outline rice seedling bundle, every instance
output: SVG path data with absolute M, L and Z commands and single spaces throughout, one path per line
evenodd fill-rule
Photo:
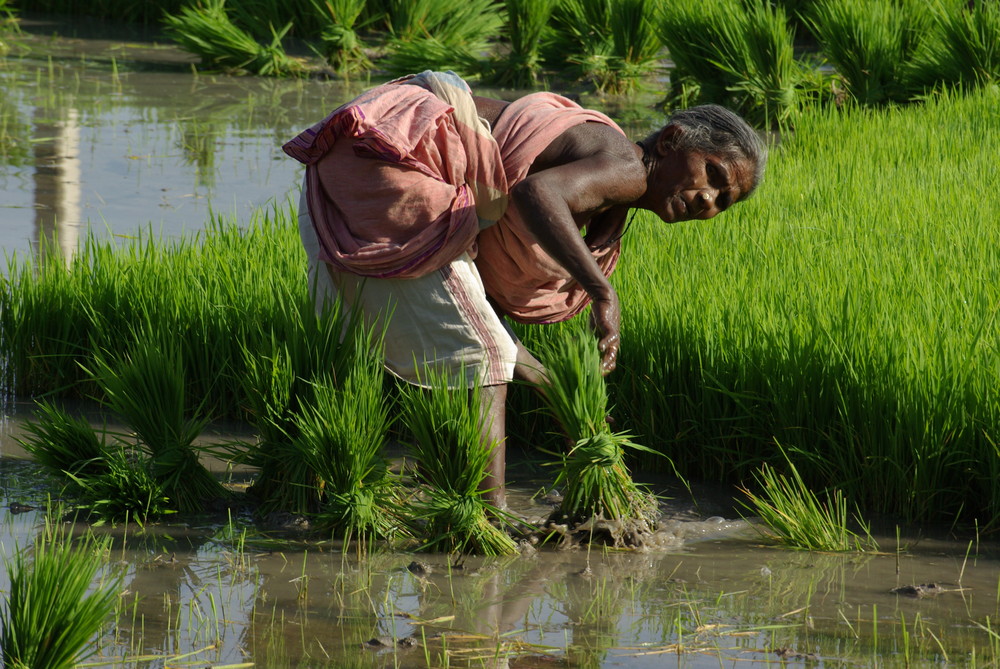
M 655 500 L 648 492 L 634 482 L 624 460 L 625 448 L 643 449 L 630 440 L 630 434 L 612 431 L 608 423 L 609 399 L 600 365 L 600 357 L 593 337 L 585 333 L 571 333 L 552 341 L 540 351 L 542 363 L 546 366 L 548 383 L 544 388 L 544 403 L 570 442 L 568 449 L 559 454 L 559 472 L 554 486 L 562 486 L 563 499 L 559 509 L 561 516 L 577 524 L 592 518 L 651 526 L 655 520 L 657 508 Z
M 658 23 L 658 4 L 650 0 L 561 0 L 553 14 L 555 29 L 551 44 L 547 49 L 548 59 L 553 63 L 571 64 L 570 72 L 576 77 L 590 80 L 598 90 L 614 94 L 630 93 L 637 89 L 642 78 L 652 73 L 659 65 L 659 52 L 662 45 Z
M 787 461 L 788 475 L 784 475 L 765 463 L 755 474 L 755 478 L 761 489 L 759 493 L 743 488 L 746 499 L 743 503 L 746 508 L 760 517 L 773 537 L 786 547 L 815 551 L 840 551 L 863 550 L 873 543 L 869 534 L 867 542 L 848 528 L 847 502 L 839 488 L 826 493 L 824 502 L 807 486 L 793 464 Z
M 404 423 L 412 436 L 410 449 L 418 464 L 417 480 L 425 486 L 426 498 L 412 502 L 413 516 L 425 523 L 425 532 L 429 536 L 423 548 L 452 552 L 496 555 L 513 554 L 518 548 L 509 536 L 491 522 L 491 516 L 502 523 L 503 513 L 487 502 L 481 489 L 495 444 L 483 444 L 484 418 L 479 411 L 481 389 L 449 388 L 446 374 L 427 371 L 426 387 L 408 386 L 403 389 L 401 410 Z
M 202 510 L 206 502 L 227 498 L 229 493 L 221 484 L 199 461 L 199 454 L 206 449 L 193 444 L 209 420 L 197 407 L 192 408 L 187 401 L 185 376 L 180 357 L 168 340 L 157 341 L 151 336 L 138 339 L 126 353 L 116 356 L 101 352 L 96 355 L 90 372 L 102 392 L 106 406 L 134 430 L 139 446 L 149 457 L 149 472 L 162 488 L 165 495 L 182 511 L 189 512 Z
M 851 96 L 860 104 L 880 104 L 905 100 L 908 96 L 905 72 L 911 61 L 925 27 L 920 19 L 926 15 L 917 9 L 914 3 L 901 3 L 895 0 L 817 0 L 811 4 L 806 16 L 813 32 L 817 37 L 823 51 L 845 83 Z
M 322 28 L 320 37 L 327 62 L 338 72 L 347 73 L 372 66 L 363 52 L 363 44 L 356 30 L 360 19 L 365 10 L 366 0 L 313 0 L 313 5 Z
M 506 32 L 510 45 L 510 53 L 501 58 L 494 67 L 496 71 L 491 78 L 497 84 L 518 87 L 529 87 L 535 85 L 541 72 L 542 64 L 541 54 L 543 37 L 546 33 L 550 18 L 560 0 L 506 0 L 507 20 Z
M 292 26 L 289 22 L 280 31 L 269 25 L 272 41 L 267 45 L 260 44 L 254 37 L 234 23 L 227 12 L 224 0 L 205 0 L 204 4 L 197 6 L 184 6 L 177 15 L 168 14 L 163 19 L 167 35 L 185 50 L 200 57 L 205 67 L 247 71 L 256 74 L 267 76 L 286 76 L 300 74 L 303 66 L 285 53 L 280 41 Z
M 712 102 L 728 106 L 767 126 L 784 124 L 797 105 L 797 86 L 803 79 L 802 66 L 796 62 L 793 52 L 793 36 L 784 11 L 779 7 L 764 3 L 754 3 L 748 8 L 739 0 L 711 0 L 704 2 L 685 1 L 662 5 L 660 33 L 674 63 L 669 98 L 683 105 L 693 102 Z
M 390 538 L 399 530 L 398 493 L 382 452 L 389 428 L 389 406 L 383 393 L 383 372 L 380 359 L 373 352 L 359 361 L 346 381 L 338 388 L 328 378 L 316 381 L 312 404 L 304 408 L 297 421 L 298 435 L 293 443 L 317 477 L 322 496 L 318 522 L 341 536 L 356 537 L 366 542 L 373 539 Z
M 117 603 L 119 578 L 102 579 L 95 585 L 103 563 L 95 557 L 100 545 L 91 538 L 74 543 L 70 532 L 47 525 L 43 535 L 36 539 L 32 551 L 20 550 L 5 564 L 10 589 L 0 606 L 0 654 L 6 667 L 69 669 L 94 654 L 97 648 L 93 641 Z
M 616 406 L 646 445 L 668 456 L 683 476 L 738 481 L 775 456 L 774 439 L 784 444 L 807 485 L 821 489 L 840 486 L 848 500 L 869 511 L 899 514 L 919 520 L 994 519 L 1000 511 L 999 461 L 995 445 L 1000 406 L 994 388 L 1000 365 L 995 329 L 1000 273 L 998 234 L 990 213 L 1000 207 L 1000 181 L 992 167 L 1000 140 L 997 93 L 986 90 L 972 96 L 943 95 L 920 107 L 840 111 L 805 110 L 772 158 L 761 192 L 712 222 L 667 227 L 642 217 L 626 237 L 622 263 L 614 277 L 624 308 L 619 370 L 612 377 Z
M 1000 79 L 1000 8 L 995 3 L 979 1 L 971 3 L 951 1 L 932 5 L 928 37 L 914 55 L 908 76 L 912 86 L 922 93 L 939 85 L 975 87 L 995 83 Z
M 499 35 L 505 20 L 502 7 L 491 0 L 414 0 L 410 2 L 401 0 L 390 5 L 389 17 L 393 38 L 386 44 L 389 54 L 383 64 L 389 72 L 402 75 L 430 69 L 455 71 L 468 79 L 477 76 L 483 67 L 483 60 L 490 47 L 489 41 Z
M 65 481 L 65 490 L 89 515 L 98 519 L 116 521 L 133 519 L 144 523 L 147 519 L 174 512 L 160 485 L 149 471 L 148 464 L 135 449 L 118 440 L 108 444 L 106 433 L 95 430 L 86 420 L 75 417 L 51 403 L 42 401 L 37 403 L 34 420 L 26 425 L 27 437 L 19 441 L 40 465 Z

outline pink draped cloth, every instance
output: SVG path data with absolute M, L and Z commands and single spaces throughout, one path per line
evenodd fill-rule
M 580 312 L 590 303 L 590 297 L 568 273 L 540 247 L 515 207 L 509 207 L 500 222 L 479 234 L 476 263 L 489 295 L 508 316 L 523 323 L 543 323 L 567 320 Z M 511 188 L 525 178 L 535 158 L 558 136 L 571 127 L 588 122 L 601 123 L 622 131 L 610 118 L 598 112 L 585 109 L 564 97 L 545 92 L 524 96 L 506 107 L 492 130 L 499 146 L 507 181 Z M 591 251 L 606 277 L 611 275 L 620 253 L 620 241 L 616 241 Z
M 416 278 L 437 270 L 467 252 L 475 259 L 487 293 L 506 314 L 519 322 L 540 323 L 567 320 L 588 306 L 590 297 L 537 243 L 515 207 L 506 207 L 508 189 L 525 178 L 534 159 L 561 133 L 578 124 L 595 121 L 621 130 L 610 118 L 552 93 L 534 93 L 506 106 L 491 133 L 476 115 L 471 93 L 463 81 L 452 74 L 426 73 L 373 88 L 284 145 L 285 152 L 306 165 L 308 207 L 320 245 L 319 258 L 337 271 L 375 278 Z M 621 247 L 617 241 L 591 251 L 606 277 L 613 271 Z
M 334 111 L 330 116 L 284 145 L 284 152 L 307 165 L 306 178 L 310 212 L 320 244 L 320 259 L 341 271 L 376 278 L 415 278 L 436 270 L 473 248 L 479 229 L 496 221 L 506 208 L 508 190 L 496 142 L 477 114 L 468 85 L 454 74 L 429 72 L 376 87 Z

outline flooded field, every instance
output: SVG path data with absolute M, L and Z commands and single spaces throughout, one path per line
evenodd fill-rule
M 293 526 L 257 524 L 241 509 L 153 525 L 94 529 L 109 538 L 106 572 L 124 574 L 120 603 L 87 667 L 386 667 L 939 666 L 995 666 L 1000 660 L 1000 550 L 979 538 L 952 540 L 941 530 L 882 530 L 878 553 L 822 554 L 775 549 L 740 514 L 729 490 L 651 482 L 664 495 L 658 548 L 640 552 L 527 548 L 515 558 L 455 560 L 442 554 L 376 553 L 363 556 L 338 544 L 310 538 Z M 327 113 L 363 84 L 331 81 L 280 81 L 190 74 L 183 54 L 151 43 L 90 37 L 48 41 L 50 33 L 68 34 L 68 25 L 33 22 L 22 39 L 23 57 L 0 60 L 0 247 L 6 253 L 29 253 L 43 240 L 53 240 L 68 256 L 88 228 L 100 235 L 176 235 L 196 233 L 213 212 L 243 218 L 254 208 L 283 201 L 297 188 L 299 169 L 279 151 L 281 142 Z M 16 443 L 32 405 L 0 397 L 0 546 L 7 557 L 39 534 L 54 488 Z M 512 503 L 520 514 L 543 517 L 548 507 L 534 495 L 551 483 L 526 454 L 516 454 Z M 606 110 L 644 130 L 652 113 L 638 107 Z M 223 426 L 206 439 L 238 436 L 239 426 Z M 241 475 L 218 463 L 216 474 L 237 483 Z M 10 589 L 5 575 L 0 574 L 0 593 Z

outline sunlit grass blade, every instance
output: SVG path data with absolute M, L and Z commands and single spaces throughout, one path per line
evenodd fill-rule
M 449 388 L 447 375 L 428 369 L 422 382 L 428 387 L 407 386 L 403 389 L 401 410 L 404 422 L 412 437 L 409 445 L 418 465 L 417 480 L 425 486 L 426 499 L 413 502 L 413 509 L 419 520 L 425 522 L 428 539 L 424 548 L 487 555 L 513 554 L 518 548 L 508 535 L 490 522 L 490 517 L 501 519 L 504 515 L 487 502 L 481 489 L 495 444 L 483 444 L 484 418 L 479 411 L 479 388 Z
M 323 55 L 335 71 L 345 74 L 369 68 L 371 64 L 364 52 L 364 45 L 357 31 L 360 26 L 359 22 L 365 11 L 367 0 L 311 0 L 321 27 L 320 38 L 323 48 Z
M 6 667 L 68 669 L 97 652 L 97 645 L 93 643 L 102 626 L 114 609 L 119 595 L 117 577 L 97 579 L 103 565 L 98 554 L 100 546 L 92 539 L 74 541 L 69 531 L 48 526 L 43 535 L 36 539 L 32 551 L 21 550 L 6 563 L 9 591 L 0 606 L 0 651 Z
M 542 67 L 542 42 L 551 16 L 559 0 L 506 0 L 507 20 L 506 34 L 510 44 L 510 52 L 503 55 L 492 66 L 491 83 L 516 87 L 530 87 L 537 83 Z

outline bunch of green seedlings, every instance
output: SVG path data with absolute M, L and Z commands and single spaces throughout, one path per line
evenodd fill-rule
M 570 442 L 567 450 L 559 453 L 559 472 L 554 485 L 562 488 L 563 497 L 555 517 L 579 527 L 587 521 L 607 520 L 613 544 L 635 543 L 655 527 L 657 512 L 656 500 L 645 488 L 634 483 L 624 459 L 626 449 L 649 451 L 631 440 L 631 434 L 612 431 L 609 422 L 609 398 L 601 368 L 600 356 L 594 338 L 584 333 L 572 332 L 565 336 L 553 339 L 540 352 L 540 358 L 545 367 L 547 382 L 542 388 L 543 402 Z
M 660 34 L 674 62 L 668 101 L 681 106 L 707 102 L 723 104 L 747 116 L 752 122 L 765 127 L 786 125 L 797 107 L 801 85 L 804 79 L 803 66 L 794 58 L 793 45 L 794 37 L 784 12 L 779 6 L 763 3 L 745 3 L 740 0 L 707 0 L 703 2 L 685 0 L 663 6 Z
M 291 27 L 291 23 L 285 25 L 280 31 L 270 25 L 271 41 L 268 45 L 262 44 L 246 31 L 235 24 L 227 11 L 224 0 L 205 0 L 204 4 L 184 6 L 177 15 L 164 16 L 165 33 L 186 50 L 201 57 L 203 66 L 211 69 L 244 70 L 266 76 L 285 76 L 301 74 L 303 68 L 300 62 L 288 56 L 282 46 L 282 39 Z
M 47 521 L 44 530 L 34 541 L 33 550 L 20 549 L 5 565 L 10 589 L 0 606 L 0 653 L 4 666 L 13 669 L 71 669 L 97 652 L 93 642 L 106 620 L 114 610 L 119 596 L 120 577 L 104 575 L 98 578 L 103 566 L 100 556 L 106 546 L 91 535 L 74 541 L 71 527 L 59 526 Z
M 859 520 L 865 532 L 866 540 L 848 528 L 847 502 L 839 488 L 825 494 L 826 501 L 822 502 L 805 483 L 795 466 L 785 455 L 788 476 L 763 463 L 755 476 L 761 492 L 755 492 L 746 488 L 741 489 L 747 499 L 743 503 L 746 508 L 757 515 L 768 529 L 761 531 L 766 536 L 776 538 L 778 542 L 787 547 L 815 551 L 860 551 L 877 547 L 864 523 Z
M 824 54 L 834 66 L 850 95 L 860 104 L 871 105 L 905 101 L 912 95 L 905 77 L 923 35 L 927 32 L 930 14 L 922 3 L 887 0 L 862 1 L 858 0 L 818 0 L 809 7 L 806 19 L 820 43 Z
M 484 555 L 505 555 L 517 552 L 517 545 L 505 531 L 496 525 L 507 525 L 506 515 L 487 501 L 482 485 L 487 475 L 487 467 L 498 444 L 485 442 L 487 416 L 480 409 L 481 388 L 449 387 L 450 380 L 445 373 L 428 369 L 423 380 L 427 387 L 408 385 L 402 389 L 402 420 L 412 436 L 409 446 L 417 464 L 416 480 L 423 486 L 423 497 L 410 503 L 412 512 L 428 538 L 423 549 Z
M 230 492 L 205 468 L 198 456 L 208 448 L 194 444 L 209 420 L 198 408 L 190 406 L 186 394 L 185 376 L 180 357 L 168 338 L 160 339 L 150 334 L 138 337 L 131 349 L 116 355 L 105 352 L 96 353 L 89 373 L 100 390 L 104 408 L 121 419 L 132 430 L 128 435 L 114 434 L 112 443 L 107 443 L 107 434 L 100 435 L 84 420 L 72 417 L 63 410 L 47 403 L 39 403 L 35 422 L 29 425 L 30 436 L 22 442 L 43 466 L 68 478 L 67 488 L 83 502 L 84 508 L 102 518 L 116 520 L 130 517 L 140 521 L 174 510 L 189 512 L 202 510 L 206 503 L 226 499 Z

